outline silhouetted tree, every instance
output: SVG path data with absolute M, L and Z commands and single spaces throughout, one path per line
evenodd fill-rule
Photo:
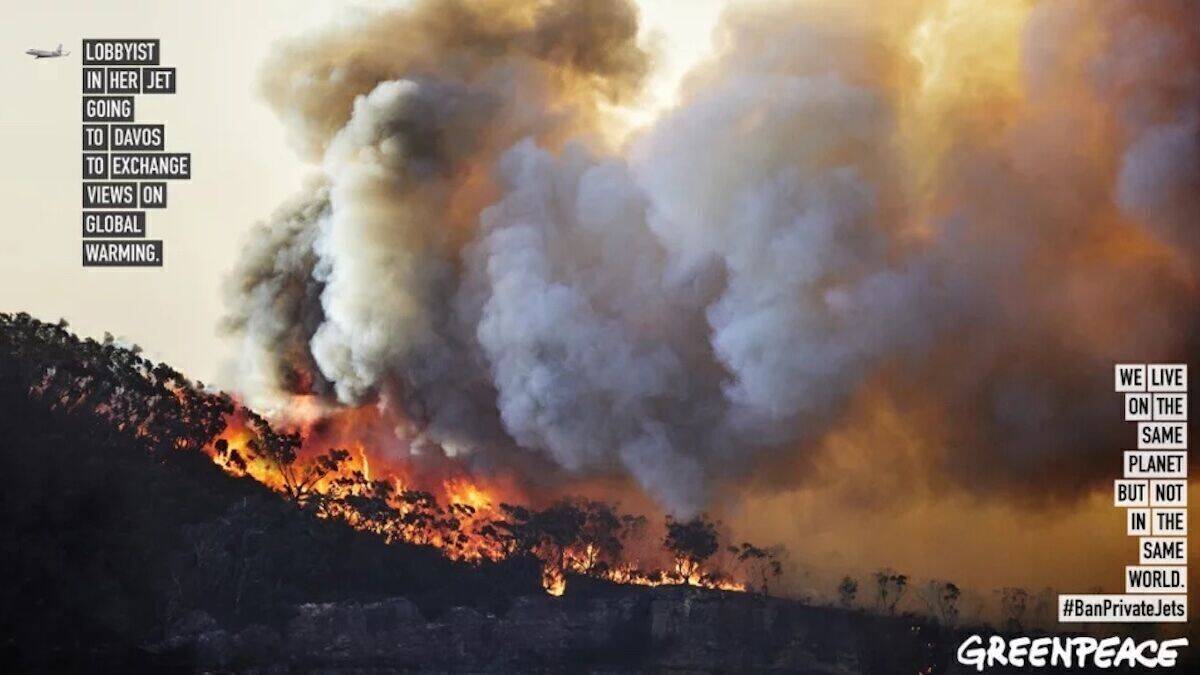
M 853 606 L 858 589 L 858 582 L 850 576 L 844 576 L 838 585 L 837 590 L 840 605 L 845 608 L 849 608 Z
M 718 537 L 715 524 L 703 514 L 687 521 L 678 521 L 668 516 L 666 522 L 667 533 L 663 545 L 673 554 L 677 571 L 686 581 L 692 578 L 704 562 L 712 556 L 719 548 Z
M 959 609 L 958 605 L 961 594 L 961 590 L 954 584 L 950 582 L 931 580 L 918 595 L 925 603 L 932 614 L 938 618 L 944 626 L 952 627 L 957 623 L 959 616 Z
M 28 395 L 42 402 L 48 409 L 68 418 L 97 439 L 121 439 L 154 451 L 200 449 L 225 428 L 225 417 L 235 409 L 228 395 L 208 391 L 202 383 L 193 383 L 165 364 L 155 364 L 141 356 L 138 346 L 120 347 L 109 334 L 101 343 L 91 338 L 81 339 L 71 333 L 65 320 L 54 324 L 39 321 L 24 313 L 12 314 L 0 313 L 0 358 L 5 376 L 22 385 Z
M 877 590 L 876 601 L 878 611 L 885 611 L 889 614 L 894 614 L 898 605 L 906 593 L 908 586 L 908 579 L 906 575 L 898 574 L 893 570 L 885 569 L 876 572 L 875 577 Z
M 727 550 L 734 558 L 739 568 L 745 568 L 751 582 L 750 586 L 752 590 L 756 581 L 758 590 L 765 595 L 769 590 L 769 583 L 771 579 L 779 577 L 782 573 L 782 564 L 779 558 L 783 552 L 780 547 L 761 548 L 744 541 L 740 546 L 729 546 Z
M 1000 590 L 1001 615 L 1004 622 L 1004 629 L 1013 632 L 1019 632 L 1024 628 L 1022 624 L 1028 603 L 1028 593 L 1025 589 L 1016 587 L 1005 587 Z

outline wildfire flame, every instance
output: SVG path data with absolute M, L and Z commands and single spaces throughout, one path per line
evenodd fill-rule
M 299 401 L 299 444 L 292 461 L 286 462 L 264 450 L 262 434 L 256 430 L 252 416 L 241 408 L 227 418 L 227 428 L 203 449 L 213 462 L 231 475 L 248 477 L 312 509 L 318 517 L 338 519 L 357 529 L 379 535 L 388 542 L 432 546 L 450 559 L 475 564 L 504 559 L 517 553 L 514 542 L 498 534 L 507 517 L 500 506 L 499 487 L 485 484 L 477 477 L 464 473 L 441 479 L 426 477 L 411 463 L 385 459 L 362 440 L 346 439 L 343 432 L 370 420 L 371 412 L 353 409 L 324 418 L 314 415 L 311 402 Z M 729 591 L 747 591 L 747 585 L 702 569 L 701 563 L 677 557 L 671 570 L 646 571 L 635 560 L 604 565 L 598 547 L 590 544 L 566 547 L 556 553 L 538 548 L 532 550 L 542 563 L 542 585 L 548 594 L 559 596 L 565 593 L 568 573 L 602 579 L 616 583 L 648 586 L 687 585 Z M 395 517 L 374 517 L 371 508 L 362 505 L 372 499 L 381 500 Z M 322 454 L 317 448 L 324 441 L 353 449 Z M 331 421 L 335 431 L 317 427 Z M 523 501 L 524 494 L 506 495 Z M 351 420 L 339 419 L 338 414 L 350 415 Z

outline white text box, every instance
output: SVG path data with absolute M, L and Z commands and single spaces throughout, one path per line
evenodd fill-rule
M 1151 480 L 1149 487 L 1149 506 L 1156 507 L 1187 507 L 1187 480 Z
M 1146 364 L 1114 364 L 1114 389 L 1118 392 L 1146 392 Z
M 1158 392 L 1187 392 L 1187 364 L 1148 364 L 1146 372 L 1147 391 Z
M 1153 394 L 1141 392 L 1130 392 L 1124 394 L 1124 417 L 1125 421 L 1149 421 L 1153 420 Z
M 1187 448 L 1187 424 L 1183 422 L 1137 422 L 1138 449 L 1178 449 L 1182 450 Z
M 1151 535 L 1158 536 L 1187 536 L 1187 508 L 1158 508 L 1152 510 L 1150 515 Z
M 1059 623 L 1182 623 L 1187 621 L 1187 594 L 1154 595 L 1073 594 L 1058 596 Z
M 1132 536 L 1148 536 L 1152 534 L 1150 521 L 1151 513 L 1150 509 L 1146 508 L 1130 508 L 1126 510 L 1127 526 L 1127 535 Z
M 1138 547 L 1139 565 L 1185 565 L 1187 560 L 1187 537 L 1143 537 L 1139 539 Z
M 1149 481 L 1141 480 L 1127 480 L 1119 479 L 1114 481 L 1114 507 L 1144 507 L 1149 506 Z
M 1187 572 L 1186 567 L 1180 566 L 1133 565 L 1125 567 L 1125 575 L 1126 593 L 1187 593 Z
M 1151 412 L 1153 421 L 1187 421 L 1187 393 L 1156 393 L 1149 394 L 1152 398 Z
M 1124 478 L 1187 478 L 1187 452 L 1175 450 L 1146 450 L 1144 451 L 1124 451 Z

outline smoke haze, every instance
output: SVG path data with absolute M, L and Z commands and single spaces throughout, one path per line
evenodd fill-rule
M 761 505 L 766 523 L 804 505 L 794 491 L 817 483 L 830 500 L 859 506 L 952 493 L 1044 506 L 1078 499 L 1115 474 L 1119 449 L 1131 442 L 1110 385 L 1114 361 L 1186 361 L 1196 348 L 1200 194 L 1200 9 L 1192 2 L 1046 2 L 758 3 L 727 10 L 716 33 L 717 51 L 686 78 L 681 102 L 635 136 L 619 140 L 607 110 L 636 96 L 653 63 L 637 39 L 637 9 L 626 2 L 418 2 L 412 8 L 360 15 L 279 49 L 263 71 L 263 90 L 319 178 L 255 232 L 229 287 L 229 328 L 240 340 L 236 368 L 251 404 L 316 393 L 332 408 L 374 403 L 413 423 L 405 429 L 468 461 L 547 461 L 565 476 L 627 476 L 668 511 L 688 516 L 730 498 Z M 864 454 L 853 485 L 822 469 L 849 448 Z

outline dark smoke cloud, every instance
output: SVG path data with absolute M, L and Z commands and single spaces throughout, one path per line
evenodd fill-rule
M 279 208 L 271 219 L 251 230 L 237 266 L 226 287 L 229 311 L 223 322 L 222 329 L 243 336 L 235 363 L 238 381 L 249 391 L 284 391 L 322 394 L 329 392 L 329 383 L 320 375 L 309 349 L 309 342 L 324 319 L 319 299 L 325 285 L 316 276 L 317 257 L 313 249 L 320 220 L 329 217 L 328 191 L 324 183 L 315 181 L 304 196 Z
M 625 2 L 419 3 L 415 8 L 368 15 L 281 49 L 265 71 L 265 93 L 324 176 L 321 188 L 261 232 L 232 284 L 231 311 L 252 391 L 295 390 L 297 379 L 347 405 L 378 399 L 397 406 L 451 453 L 531 451 L 574 473 L 625 472 L 674 512 L 703 509 L 716 487 L 748 475 L 782 485 L 803 480 L 802 461 L 833 427 L 853 426 L 861 392 L 884 390 L 923 441 L 931 471 L 947 471 L 966 487 L 1039 496 L 1083 491 L 1101 474 L 1093 455 L 1121 446 L 1119 412 L 1108 389 L 1114 360 L 1182 360 L 1195 339 L 1198 73 L 1196 8 L 1188 3 L 1062 2 L 993 10 L 999 35 L 961 44 L 965 18 L 944 2 L 907 3 L 877 14 L 851 5 L 756 5 L 730 12 L 721 26 L 718 54 L 689 77 L 685 100 L 619 153 L 602 144 L 605 103 L 634 96 L 649 64 L 637 43 L 636 10 Z M 1012 50 L 977 56 L 992 41 Z

